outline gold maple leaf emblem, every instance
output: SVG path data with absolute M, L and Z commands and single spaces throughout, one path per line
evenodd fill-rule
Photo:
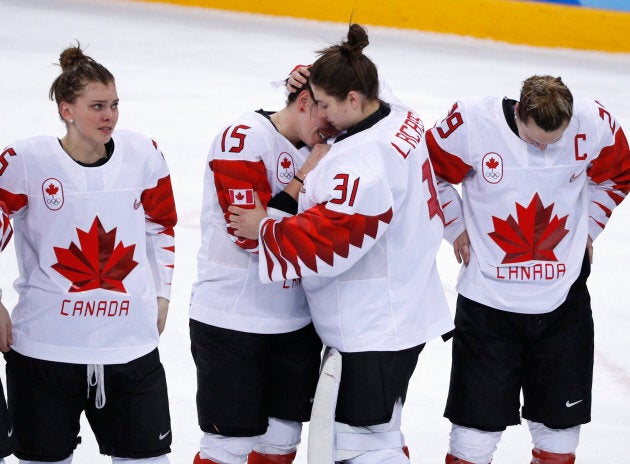
M 511 215 L 505 220 L 492 216 L 495 231 L 488 234 L 499 247 L 506 253 L 502 264 L 525 262 L 534 260 L 547 261 L 558 261 L 553 250 L 569 231 L 565 227 L 567 216 L 560 218 L 556 215 L 552 217 L 553 203 L 545 208 L 537 192 L 528 206 L 524 207 L 517 203 L 516 208 L 517 220 Z
M 117 227 L 106 232 L 97 216 L 87 232 L 76 228 L 80 246 L 72 242 L 68 248 L 54 247 L 54 251 L 58 262 L 51 267 L 71 281 L 70 292 L 78 292 L 96 289 L 100 288 L 125 293 L 126 290 L 122 282 L 138 263 L 132 259 L 136 245 L 124 246 L 121 241 L 115 245 Z

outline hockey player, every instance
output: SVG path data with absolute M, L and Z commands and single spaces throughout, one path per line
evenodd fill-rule
M 293 278 L 302 278 L 315 326 L 324 343 L 342 353 L 342 370 L 335 420 L 335 460 L 353 464 L 392 464 L 409 462 L 403 451 L 404 439 L 401 432 L 401 416 L 409 381 L 425 342 L 450 330 L 452 323 L 434 260 L 443 235 L 443 222 L 431 166 L 421 143 L 424 133 L 421 120 L 412 110 L 388 104 L 378 99 L 378 75 L 375 65 L 361 51 L 369 43 L 365 29 L 354 23 L 349 29 L 347 40 L 323 51 L 310 69 L 311 87 L 321 112 L 338 130 L 346 132 L 336 139 L 329 152 L 309 174 L 299 197 L 299 215 L 281 219 L 267 217 L 261 209 L 247 210 L 232 205 L 230 221 L 237 235 L 260 240 L 260 276 L 263 281 L 280 281 Z
M 16 287 L 20 298 L 12 313 L 12 330 L 8 340 L 11 350 L 6 353 L 8 399 L 15 453 L 22 464 L 45 462 L 69 464 L 79 440 L 80 414 L 84 411 L 103 454 L 111 455 L 113 463 L 168 464 L 171 430 L 166 381 L 157 346 L 167 315 L 174 258 L 174 227 L 177 220 L 169 173 L 164 158 L 152 140 L 135 132 L 114 130 L 118 119 L 118 98 L 113 75 L 103 66 L 84 54 L 79 45 L 65 49 L 60 56 L 61 73 L 49 89 L 68 132 L 61 138 L 40 136 L 14 142 L 0 156 L 0 200 L 13 221 L 16 251 L 20 272 Z
M 464 263 L 459 276 L 450 390 L 444 415 L 453 423 L 446 463 L 489 464 L 505 427 L 519 423 L 520 391 L 524 398 L 522 417 L 527 420 L 534 443 L 532 464 L 573 464 L 581 425 L 590 421 L 594 332 L 587 282 L 592 254 L 592 241 L 602 232 L 614 208 L 624 199 L 630 188 L 630 154 L 624 132 L 609 111 L 598 101 L 574 98 L 560 78 L 534 75 L 523 82 L 519 101 L 496 97 L 456 102 L 444 120 L 427 132 L 427 144 L 437 176 L 447 182 L 440 185 L 445 197 L 448 240 L 453 241 L 457 260 Z M 447 183 L 463 185 L 463 212 L 455 190 Z
M 286 106 L 278 112 L 257 111 L 244 114 L 221 130 L 213 141 L 206 166 L 201 220 L 202 242 L 198 257 L 198 280 L 193 286 L 190 309 L 190 330 L 192 354 L 197 368 L 197 407 L 199 424 L 203 434 L 194 464 L 288 464 L 293 462 L 301 436 L 302 422 L 309 419 L 319 368 L 322 344 L 313 327 L 303 289 L 299 278 L 290 278 L 271 285 L 263 285 L 258 276 L 258 241 L 239 239 L 227 223 L 227 210 L 230 205 L 253 206 L 256 194 L 276 217 L 296 212 L 298 194 L 304 178 L 329 148 L 324 143 L 330 134 L 330 125 L 319 114 L 308 88 L 289 95 Z M 321 144 L 309 154 L 310 147 Z

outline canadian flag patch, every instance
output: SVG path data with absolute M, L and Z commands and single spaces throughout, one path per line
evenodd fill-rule
M 229 189 L 230 200 L 231 204 L 241 207 L 254 207 L 254 193 L 253 189 Z

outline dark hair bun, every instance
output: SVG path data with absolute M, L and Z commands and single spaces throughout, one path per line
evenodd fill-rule
M 356 52 L 361 52 L 369 43 L 367 31 L 365 28 L 357 24 L 352 24 L 349 28 L 347 36 L 347 40 L 344 45 L 346 45 L 351 49 Z
M 77 65 L 83 61 L 89 60 L 89 57 L 83 54 L 83 52 L 79 46 L 74 47 L 70 47 L 66 49 L 60 54 L 59 61 L 61 67 L 63 71 L 71 68 Z

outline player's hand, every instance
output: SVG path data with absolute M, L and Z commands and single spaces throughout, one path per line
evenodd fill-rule
M 586 250 L 587 250 L 590 264 L 594 263 L 593 262 L 593 241 L 589 234 L 587 241 Z
M 10 346 L 13 343 L 11 330 L 12 326 L 10 316 L 5 306 L 0 302 L 0 351 L 5 352 L 10 351 Z
M 297 65 L 288 77 L 286 86 L 289 92 L 292 93 L 302 89 L 307 83 L 310 76 L 309 67 L 311 66 L 301 65 Z
M 157 319 L 158 333 L 161 335 L 164 330 L 168 313 L 169 305 L 169 300 L 162 297 L 157 297 L 158 313 L 158 321 Z
M 463 262 L 466 267 L 469 263 L 470 259 L 470 242 L 469 237 L 465 229 L 457 238 L 453 243 L 454 253 L 458 263 L 460 264 Z
M 260 222 L 268 216 L 256 192 L 254 194 L 254 208 L 242 208 L 232 205 L 227 208 L 230 213 L 228 217 L 230 228 L 234 229 L 234 235 L 254 240 L 258 239 L 258 234 Z
M 328 152 L 330 150 L 331 146 L 327 144 L 316 144 L 312 149 L 308 157 L 302 166 L 299 170 L 297 174 L 303 180 L 311 170 L 314 169 L 321 160 Z

